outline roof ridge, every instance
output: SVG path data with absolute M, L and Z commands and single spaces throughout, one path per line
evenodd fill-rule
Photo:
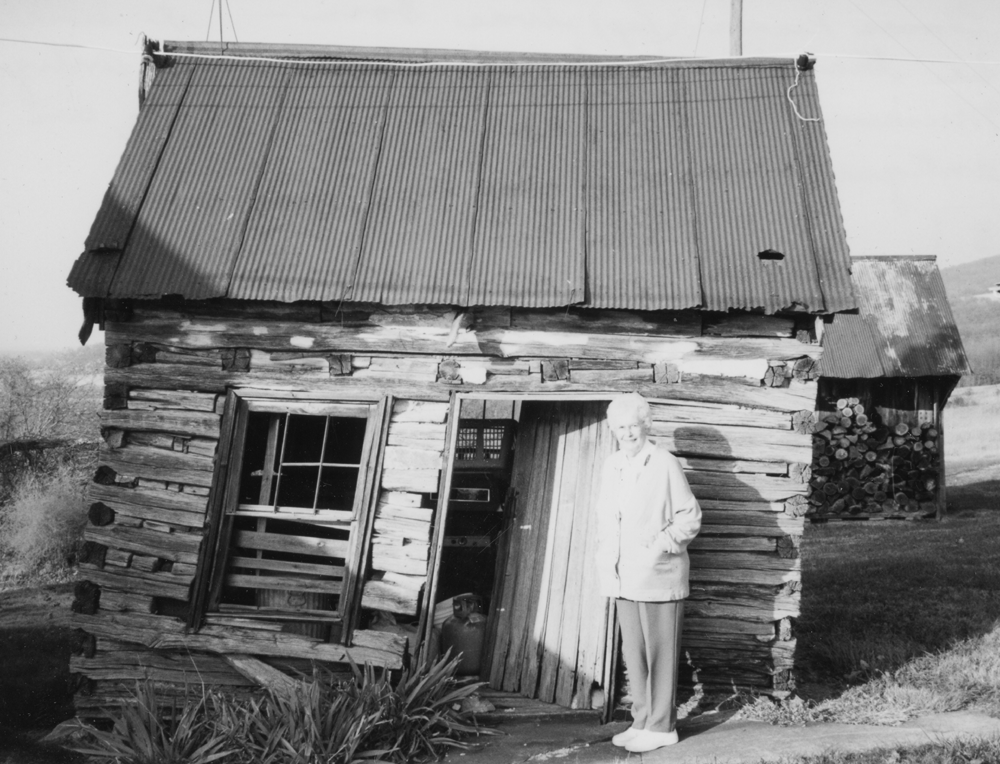
M 460 50 L 263 43 L 221 43 L 197 41 L 165 41 L 153 48 L 156 54 L 180 57 L 205 57 L 235 59 L 245 58 L 284 59 L 327 59 L 333 62 L 360 62 L 394 64 L 455 65 L 603 65 L 656 64 L 661 66 L 735 68 L 780 67 L 795 66 L 795 57 L 746 57 L 694 58 L 663 56 L 641 56 Z

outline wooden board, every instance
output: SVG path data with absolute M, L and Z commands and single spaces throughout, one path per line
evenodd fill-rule
M 506 358 L 525 357 L 551 357 L 638 360 L 648 363 L 671 361 L 688 356 L 730 358 L 794 359 L 804 356 L 818 358 L 822 348 L 787 338 L 734 338 L 691 335 L 680 337 L 632 334 L 624 335 L 587 326 L 576 320 L 577 328 L 568 326 L 563 330 L 533 326 L 504 328 L 493 327 L 463 332 L 452 338 L 450 326 L 372 326 L 363 328 L 330 324 L 303 324 L 277 321 L 267 322 L 244 319 L 202 322 L 174 318 L 142 319 L 138 316 L 132 324 L 106 323 L 106 341 L 111 344 L 134 340 L 166 344 L 182 348 L 252 348 L 269 351 L 301 352 L 305 348 L 315 352 L 324 351 L 358 353 L 416 353 L 432 355 L 488 355 Z
M 402 668 L 402 653 L 391 653 L 385 650 L 363 647 L 346 647 L 288 633 L 251 629 L 241 629 L 228 626 L 206 626 L 196 633 L 187 633 L 182 621 L 170 617 L 121 613 L 93 616 L 75 614 L 73 624 L 97 636 L 126 641 L 161 650 L 193 651 L 206 651 L 221 655 L 234 654 L 296 658 L 342 663 L 352 660 L 359 665 L 366 663 L 393 669 Z
M 172 483 L 184 484 L 210 488 L 212 483 L 213 460 L 200 456 L 168 451 L 161 449 L 142 446 L 127 446 L 122 448 L 101 452 L 100 463 L 110 467 L 120 476 L 140 477 Z
M 220 431 L 220 416 L 212 411 L 181 411 L 172 409 L 152 411 L 130 409 L 103 410 L 99 413 L 102 427 L 113 427 L 131 430 L 163 432 L 184 435 L 218 438 Z M 203 396 L 211 399 L 216 396 Z
M 349 541 L 344 540 L 320 538 L 315 537 L 246 531 L 236 531 L 231 545 L 235 548 L 275 551 L 288 553 L 337 558 L 343 559 L 347 555 Z
M 491 624 L 490 676 L 493 687 L 569 707 L 589 707 L 591 686 L 602 681 L 604 653 L 606 601 L 599 593 L 592 562 L 595 525 L 591 507 L 596 494 L 593 478 L 608 448 L 607 432 L 602 423 L 604 405 L 597 403 L 524 405 L 512 481 L 517 498 L 503 572 L 502 586 Z
M 100 527 L 88 526 L 84 532 L 84 539 L 123 551 L 153 556 L 180 563 L 197 564 L 198 554 L 203 537 L 196 533 L 166 533 L 139 527 L 125 526 L 117 524 Z
M 675 454 L 690 457 L 775 462 L 794 462 L 809 463 L 812 458 L 812 435 L 798 433 L 793 431 L 741 426 L 686 424 L 654 420 L 650 434 L 657 444 Z

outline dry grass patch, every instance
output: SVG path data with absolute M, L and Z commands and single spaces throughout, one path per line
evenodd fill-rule
M 813 756 L 783 759 L 778 762 L 768 761 L 772 764 L 994 764 L 1000 761 L 1000 739 L 990 738 L 970 738 L 940 743 L 930 743 L 918 746 L 908 746 L 886 747 L 868 751 L 851 753 L 831 752 Z
M 29 586 L 58 583 L 69 580 L 87 519 L 83 503 L 84 483 L 71 464 L 62 464 L 46 473 L 26 472 L 18 479 L 10 502 L 0 508 L 0 591 Z

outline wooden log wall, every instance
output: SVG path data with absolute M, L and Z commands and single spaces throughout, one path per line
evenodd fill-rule
M 748 409 L 726 404 L 653 401 L 653 439 L 678 456 L 704 513 L 702 531 L 691 544 L 691 595 L 686 604 L 683 649 L 696 681 L 710 691 L 730 690 L 733 684 L 779 695 L 793 689 L 794 619 L 799 615 L 801 564 L 798 552 L 808 505 L 811 446 L 811 418 L 795 413 L 765 408 Z
M 696 491 L 706 502 L 706 530 L 693 551 L 699 555 L 688 642 L 705 682 L 739 683 L 777 692 L 790 685 L 791 629 L 798 597 L 797 541 L 807 486 L 796 483 L 809 459 L 809 435 L 801 437 L 816 402 L 815 365 L 821 351 L 810 331 L 810 319 L 675 312 L 645 314 L 610 311 L 487 309 L 462 312 L 436 308 L 154 301 L 137 303 L 106 317 L 107 361 L 102 429 L 106 444 L 90 495 L 86 588 L 75 605 L 79 626 L 102 641 L 94 657 L 75 663 L 80 673 L 93 676 L 97 698 L 119 651 L 123 671 L 136 662 L 126 654 L 142 649 L 210 656 L 238 653 L 273 659 L 370 662 L 391 667 L 401 665 L 406 640 L 396 635 L 357 628 L 349 647 L 276 631 L 273 623 L 210 613 L 201 630 L 185 629 L 198 562 L 205 551 L 206 515 L 219 449 L 223 395 L 233 387 L 253 395 L 292 399 L 371 400 L 390 393 L 396 400 L 388 427 L 360 602 L 362 608 L 415 616 L 425 590 L 433 510 L 428 497 L 438 489 L 444 457 L 449 399 L 457 391 L 499 396 L 597 394 L 631 390 L 673 404 L 670 417 L 658 416 L 655 435 L 687 461 Z
M 371 551 L 371 576 L 363 585 L 362 607 L 411 616 L 418 615 L 420 597 L 427 580 L 433 513 L 428 495 L 437 492 L 444 463 L 446 424 L 449 407 L 447 403 L 401 400 L 394 403 L 385 447 L 379 498 L 375 513 Z

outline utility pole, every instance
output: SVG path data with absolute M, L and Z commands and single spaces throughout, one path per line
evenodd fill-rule
M 730 56 L 738 57 L 743 55 L 742 48 L 742 12 L 743 0 L 731 0 L 730 35 Z

